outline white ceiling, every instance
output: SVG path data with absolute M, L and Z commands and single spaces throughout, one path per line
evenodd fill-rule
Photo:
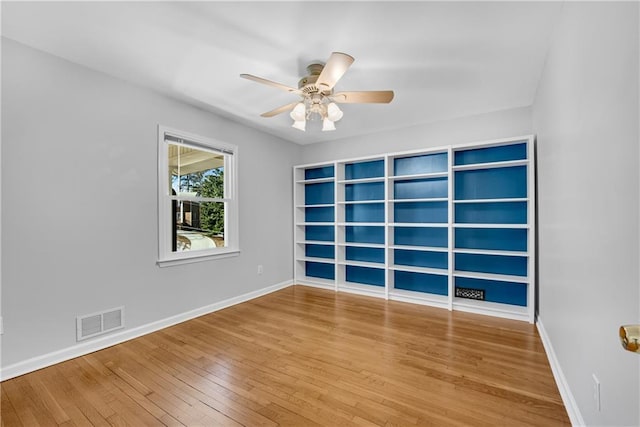
M 299 144 L 319 142 L 532 104 L 556 18 L 562 5 L 558 2 L 129 2 L 10 2 L 2 1 L 2 35 L 82 65 L 158 91 Z M 297 100 L 297 96 L 241 78 L 238 74 L 247 73 L 295 87 L 309 63 L 326 60 L 334 50 L 348 53 L 357 59 L 334 90 L 395 90 L 395 98 L 391 104 L 342 105 L 344 116 L 334 132 L 321 132 L 316 122 L 304 132 L 293 129 L 287 113 L 269 119 L 260 117 L 261 113 Z

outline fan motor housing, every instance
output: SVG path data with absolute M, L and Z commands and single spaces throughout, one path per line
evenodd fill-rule
M 319 93 L 321 92 L 320 88 L 315 84 L 319 76 L 324 68 L 324 64 L 319 63 L 315 63 L 307 66 L 308 75 L 299 80 L 298 87 L 304 94 L 309 95 Z M 325 94 L 329 94 L 331 92 L 325 92 Z

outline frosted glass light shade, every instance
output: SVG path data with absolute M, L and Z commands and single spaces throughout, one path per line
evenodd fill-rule
M 327 118 L 333 122 L 339 121 L 343 116 L 343 113 L 336 104 L 332 102 L 327 105 Z
M 291 110 L 290 116 L 295 122 L 305 121 L 306 117 L 305 104 L 301 102 L 297 104 L 296 105 L 292 111 Z
M 331 131 L 336 130 L 335 126 L 333 121 L 332 121 L 327 118 L 326 118 L 323 120 L 323 124 L 322 131 Z
M 306 126 L 306 122 L 303 118 L 303 120 L 295 120 L 292 126 L 294 128 L 303 131 L 305 131 Z

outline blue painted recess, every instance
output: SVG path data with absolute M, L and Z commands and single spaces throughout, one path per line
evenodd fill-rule
M 394 205 L 394 222 L 399 223 L 448 223 L 448 202 L 406 202 L 400 203 L 396 202 Z
M 384 182 L 372 182 L 370 183 L 363 183 L 349 184 L 345 185 L 345 200 L 348 201 L 385 200 L 384 191 Z
M 305 205 L 328 204 L 334 203 L 334 182 L 324 182 L 326 183 L 306 184 L 305 187 Z
M 466 249 L 502 250 L 509 251 L 521 251 L 526 252 L 528 248 L 527 241 L 527 229 L 492 229 L 470 228 L 455 228 L 455 248 Z
M 420 246 L 443 247 L 448 247 L 448 232 L 447 228 L 441 227 L 394 227 L 394 245 Z
M 361 179 L 379 177 L 384 177 L 385 173 L 384 168 L 384 160 L 371 161 L 354 163 L 349 163 L 345 165 L 345 179 L 349 180 L 356 179 Z
M 311 277 L 323 278 L 325 279 L 334 280 L 335 276 L 335 268 L 334 264 L 328 263 L 306 262 L 305 265 L 305 275 Z
M 346 242 L 359 243 L 365 243 L 384 244 L 385 242 L 384 226 L 345 226 L 345 238 Z
M 456 277 L 455 282 L 456 287 L 485 290 L 485 301 L 522 306 L 527 306 L 527 284 L 470 278 Z
M 455 200 L 484 199 L 511 198 L 527 198 L 527 166 L 523 166 L 496 168 L 471 170 L 455 171 Z
M 394 288 L 412 291 L 435 294 L 447 296 L 448 294 L 448 276 L 444 275 L 438 275 L 410 272 L 396 270 L 394 273 Z
M 305 244 L 305 256 L 308 257 L 320 258 L 335 259 L 335 249 L 333 245 L 329 245 Z
M 305 240 L 322 241 L 326 241 L 331 242 L 335 241 L 335 230 L 333 226 L 305 226 Z
M 491 147 L 471 149 L 458 151 L 454 152 L 454 166 L 462 165 L 486 163 L 506 161 L 521 160 L 527 159 L 527 146 L 526 142 L 521 143 Z
M 394 264 L 401 265 L 421 267 L 429 268 L 448 269 L 448 253 L 442 252 L 419 251 L 399 249 L 394 249 Z
M 315 168 L 305 169 L 305 180 L 318 179 L 334 177 L 334 166 L 330 165 L 332 166 L 327 166 Z
M 350 204 L 345 206 L 345 216 L 346 222 L 385 222 L 385 216 L 384 203 L 367 203 L 365 204 Z
M 383 248 L 372 248 L 362 247 L 346 246 L 346 260 L 358 261 L 367 262 L 380 263 L 384 264 L 385 260 L 385 254 Z
M 305 222 L 334 222 L 334 206 L 329 206 L 327 207 L 309 207 L 305 208 Z
M 492 202 L 490 203 L 467 203 L 455 205 L 455 223 L 498 224 L 527 224 L 527 202 Z
M 385 286 L 385 270 L 383 269 L 346 265 L 346 281 L 349 282 L 359 283 L 367 285 L 380 286 Z
M 444 198 L 448 197 L 448 182 L 446 177 L 439 178 L 432 178 L 405 180 L 396 180 L 394 183 L 394 198 L 399 199 L 437 198 Z
M 447 152 L 443 153 L 439 153 L 397 158 L 394 159 L 394 172 L 395 176 L 432 173 L 446 172 L 448 168 Z
M 492 255 L 478 254 L 456 253 L 454 258 L 455 270 L 485 273 L 519 276 L 527 277 L 527 256 L 514 256 Z

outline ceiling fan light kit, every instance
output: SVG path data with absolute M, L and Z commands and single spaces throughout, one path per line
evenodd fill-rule
M 303 77 L 298 83 L 298 89 L 248 74 L 241 74 L 240 77 L 278 88 L 302 97 L 302 101 L 291 103 L 261 114 L 264 117 L 271 117 L 290 110 L 290 116 L 294 121 L 292 127 L 305 132 L 307 121 L 318 118 L 323 122 L 322 131 L 335 131 L 335 122 L 341 120 L 344 114 L 336 103 L 390 103 L 394 96 L 393 91 L 369 91 L 339 92 L 334 94 L 333 89 L 338 80 L 343 76 L 355 59 L 349 55 L 338 52 L 333 52 L 326 64 L 312 64 L 307 67 L 308 76 Z

